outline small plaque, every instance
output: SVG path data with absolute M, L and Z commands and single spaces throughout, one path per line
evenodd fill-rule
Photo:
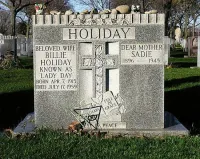
M 119 107 L 119 106 L 116 101 L 113 95 L 109 90 L 107 93 L 106 91 L 103 95 L 103 97 L 102 106 L 106 115 L 111 115 L 116 114 L 120 111 L 118 109 Z
M 126 129 L 126 122 L 118 122 L 106 121 L 108 122 L 104 122 L 100 123 L 100 127 L 103 129 Z
M 163 44 L 122 44 L 121 47 L 121 64 L 124 65 L 133 65 L 150 64 L 164 64 L 163 60 L 163 56 L 164 46 Z
M 36 70 L 35 89 L 38 91 L 72 91 L 77 90 L 77 79 L 76 58 L 76 45 L 72 44 L 73 45 L 37 45 L 35 46 L 36 58 Z
M 0 36 L 0 44 L 4 44 L 4 37 L 1 33 Z

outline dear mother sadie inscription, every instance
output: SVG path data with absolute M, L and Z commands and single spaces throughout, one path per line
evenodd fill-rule
M 76 64 L 76 45 L 37 45 L 35 46 L 36 58 L 36 64 L 37 62 L 36 69 L 36 75 L 35 86 L 36 90 L 41 91 L 72 90 L 77 90 L 77 86 L 76 71 L 77 73 Z
M 121 47 L 121 64 L 141 64 L 163 64 L 163 52 L 164 48 L 163 44 L 122 44 Z

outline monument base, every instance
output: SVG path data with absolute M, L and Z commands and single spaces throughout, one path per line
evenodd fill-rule
M 185 136 L 189 135 L 189 131 L 179 122 L 177 118 L 172 115 L 171 113 L 167 112 L 165 112 L 165 124 L 164 129 L 144 129 L 146 130 L 140 129 L 141 130 L 135 129 L 122 129 L 116 130 L 118 129 L 112 130 L 99 130 L 103 133 L 107 133 L 108 135 L 117 136 L 121 136 L 128 137 L 135 136 L 139 137 L 142 136 L 151 137 L 170 136 Z M 31 113 L 27 115 L 24 120 L 20 122 L 16 128 L 14 130 L 14 135 L 31 133 L 35 133 L 36 128 L 34 122 L 34 113 Z
M 121 130 L 111 130 L 107 131 L 108 133 L 108 134 L 112 135 L 130 137 L 135 137 L 133 136 L 139 137 L 143 136 L 148 137 L 153 137 L 170 136 L 185 136 L 189 135 L 189 131 L 179 122 L 177 118 L 170 113 L 169 112 L 165 112 L 165 122 L 164 129 L 143 129 L 137 130 L 139 129 Z
M 189 67 L 192 69 L 200 68 L 200 67 L 196 66 L 197 67 Z

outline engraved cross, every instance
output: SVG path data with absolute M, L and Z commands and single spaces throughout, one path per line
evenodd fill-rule
M 88 55 L 80 56 L 80 69 L 92 69 L 93 71 L 94 90 L 95 94 L 94 96 L 97 98 L 107 91 L 106 88 L 106 69 L 113 69 L 118 68 L 118 55 L 111 55 L 107 54 L 106 43 L 93 43 L 93 54 L 92 56 Z

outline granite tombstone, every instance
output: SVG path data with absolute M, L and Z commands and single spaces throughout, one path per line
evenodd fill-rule
M 198 50 L 197 48 L 198 44 L 198 37 L 188 37 L 188 56 L 191 57 L 197 57 L 197 54 Z
M 198 48 L 197 61 L 197 67 L 200 67 L 200 36 L 198 36 Z
M 33 42 L 34 64 L 34 83 L 35 123 L 37 127 L 50 127 L 58 129 L 67 127 L 72 121 L 77 120 L 81 122 L 86 129 L 119 130 L 136 130 L 140 129 L 151 130 L 160 129 L 164 128 L 164 24 L 164 15 L 162 14 L 96 14 L 94 15 L 87 14 L 83 15 L 39 15 L 33 16 Z
M 1 60 L 3 55 L 1 47 L 4 43 L 4 39 L 3 34 L 0 33 L 0 60 Z

